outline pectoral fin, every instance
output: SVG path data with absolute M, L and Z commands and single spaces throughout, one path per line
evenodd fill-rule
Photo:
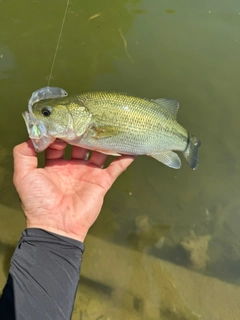
M 175 152 L 171 151 L 165 151 L 167 152 L 163 152 L 156 154 L 149 154 L 149 156 L 150 156 L 161 162 L 167 166 L 175 169 L 179 169 L 181 166 L 181 161 L 179 157 Z
M 94 126 L 90 129 L 93 131 L 93 136 L 91 136 L 95 139 L 101 139 L 108 138 L 114 136 L 115 136 L 120 133 L 120 129 L 115 126 Z

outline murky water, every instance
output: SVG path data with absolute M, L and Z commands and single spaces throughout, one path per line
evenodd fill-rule
M 50 85 L 62 87 L 71 94 L 88 90 L 114 90 L 151 98 L 170 97 L 180 101 L 179 122 L 202 141 L 200 152 L 200 164 L 197 171 L 192 171 L 184 160 L 182 169 L 178 171 L 166 167 L 153 159 L 141 157 L 120 177 L 108 194 L 100 217 L 91 230 L 87 240 L 83 271 L 83 280 L 80 284 L 73 319 L 226 319 L 219 310 L 228 306 L 233 297 L 232 288 L 235 296 L 239 295 L 240 273 L 240 211 L 239 188 L 240 183 L 239 142 L 240 22 L 240 5 L 238 0 L 218 1 L 99 0 L 85 1 L 71 0 L 64 27 Z M 0 151 L 0 232 L 1 236 L 0 253 L 1 260 L 0 287 L 4 286 L 11 253 L 24 225 L 23 218 L 19 216 L 20 205 L 12 184 L 12 147 L 28 138 L 21 112 L 27 109 L 27 102 L 33 91 L 47 84 L 64 12 L 67 1 L 1 0 L 0 5 L 0 130 L 1 134 Z M 92 258 L 99 268 L 98 273 L 91 269 L 91 253 L 102 240 L 106 246 L 105 252 Z M 116 251 L 126 252 L 119 264 L 125 271 L 110 268 Z M 178 283 L 186 271 L 190 282 L 200 281 L 191 294 L 190 285 Z M 216 294 L 216 303 L 210 307 L 205 303 L 213 297 L 208 291 L 219 284 L 220 288 Z M 137 275 L 145 279 L 136 291 L 137 283 L 133 282 Z M 232 309 L 239 313 L 240 308 L 237 304 Z M 194 295 L 199 303 L 190 302 Z M 163 288 L 169 288 L 168 294 L 163 293 Z M 158 284 L 156 279 L 161 280 L 163 285 Z M 236 319 L 230 314 L 228 319 Z M 124 269 L 127 265 L 132 271 Z

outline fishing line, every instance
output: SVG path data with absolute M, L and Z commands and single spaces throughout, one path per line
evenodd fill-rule
M 70 0 L 67 0 L 67 2 L 64 15 L 60 31 L 58 39 L 56 48 L 52 64 L 50 73 L 48 81 L 48 86 L 49 86 L 53 71 L 54 67 L 57 54 L 58 53 L 59 45 L 61 38 L 64 25 L 66 19 L 66 15 L 68 10 L 68 5 L 69 7 Z

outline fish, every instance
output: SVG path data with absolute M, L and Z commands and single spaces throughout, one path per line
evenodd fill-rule
M 35 91 L 28 104 L 28 110 L 22 113 L 29 135 L 33 143 L 36 152 L 43 151 L 58 138 L 72 145 L 114 156 L 127 155 L 147 155 L 161 162 L 167 166 L 176 169 L 181 168 L 181 160 L 177 152 L 181 152 L 189 165 L 194 171 L 198 166 L 198 150 L 201 144 L 200 140 L 189 132 L 177 122 L 177 114 L 179 107 L 178 101 L 164 98 L 154 99 L 141 98 L 124 93 L 114 92 L 88 92 L 69 96 L 64 89 L 47 87 Z M 43 94 L 45 89 L 49 94 Z

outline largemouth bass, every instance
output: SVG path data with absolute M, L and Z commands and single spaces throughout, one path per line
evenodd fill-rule
M 156 100 L 141 98 L 121 93 L 111 92 L 89 92 L 70 96 L 62 89 L 48 87 L 48 95 L 44 94 L 44 87 L 33 93 L 28 106 L 29 110 L 23 113 L 29 135 L 33 142 L 36 151 L 40 152 L 44 150 L 57 138 L 74 145 L 116 156 L 123 154 L 132 155 L 148 155 L 170 167 L 177 169 L 181 167 L 181 160 L 175 151 L 181 151 L 192 169 L 196 169 L 198 165 L 198 158 L 197 154 L 200 143 L 198 139 L 190 134 L 177 122 L 176 118 L 179 107 L 179 103 L 175 100 L 161 98 Z

